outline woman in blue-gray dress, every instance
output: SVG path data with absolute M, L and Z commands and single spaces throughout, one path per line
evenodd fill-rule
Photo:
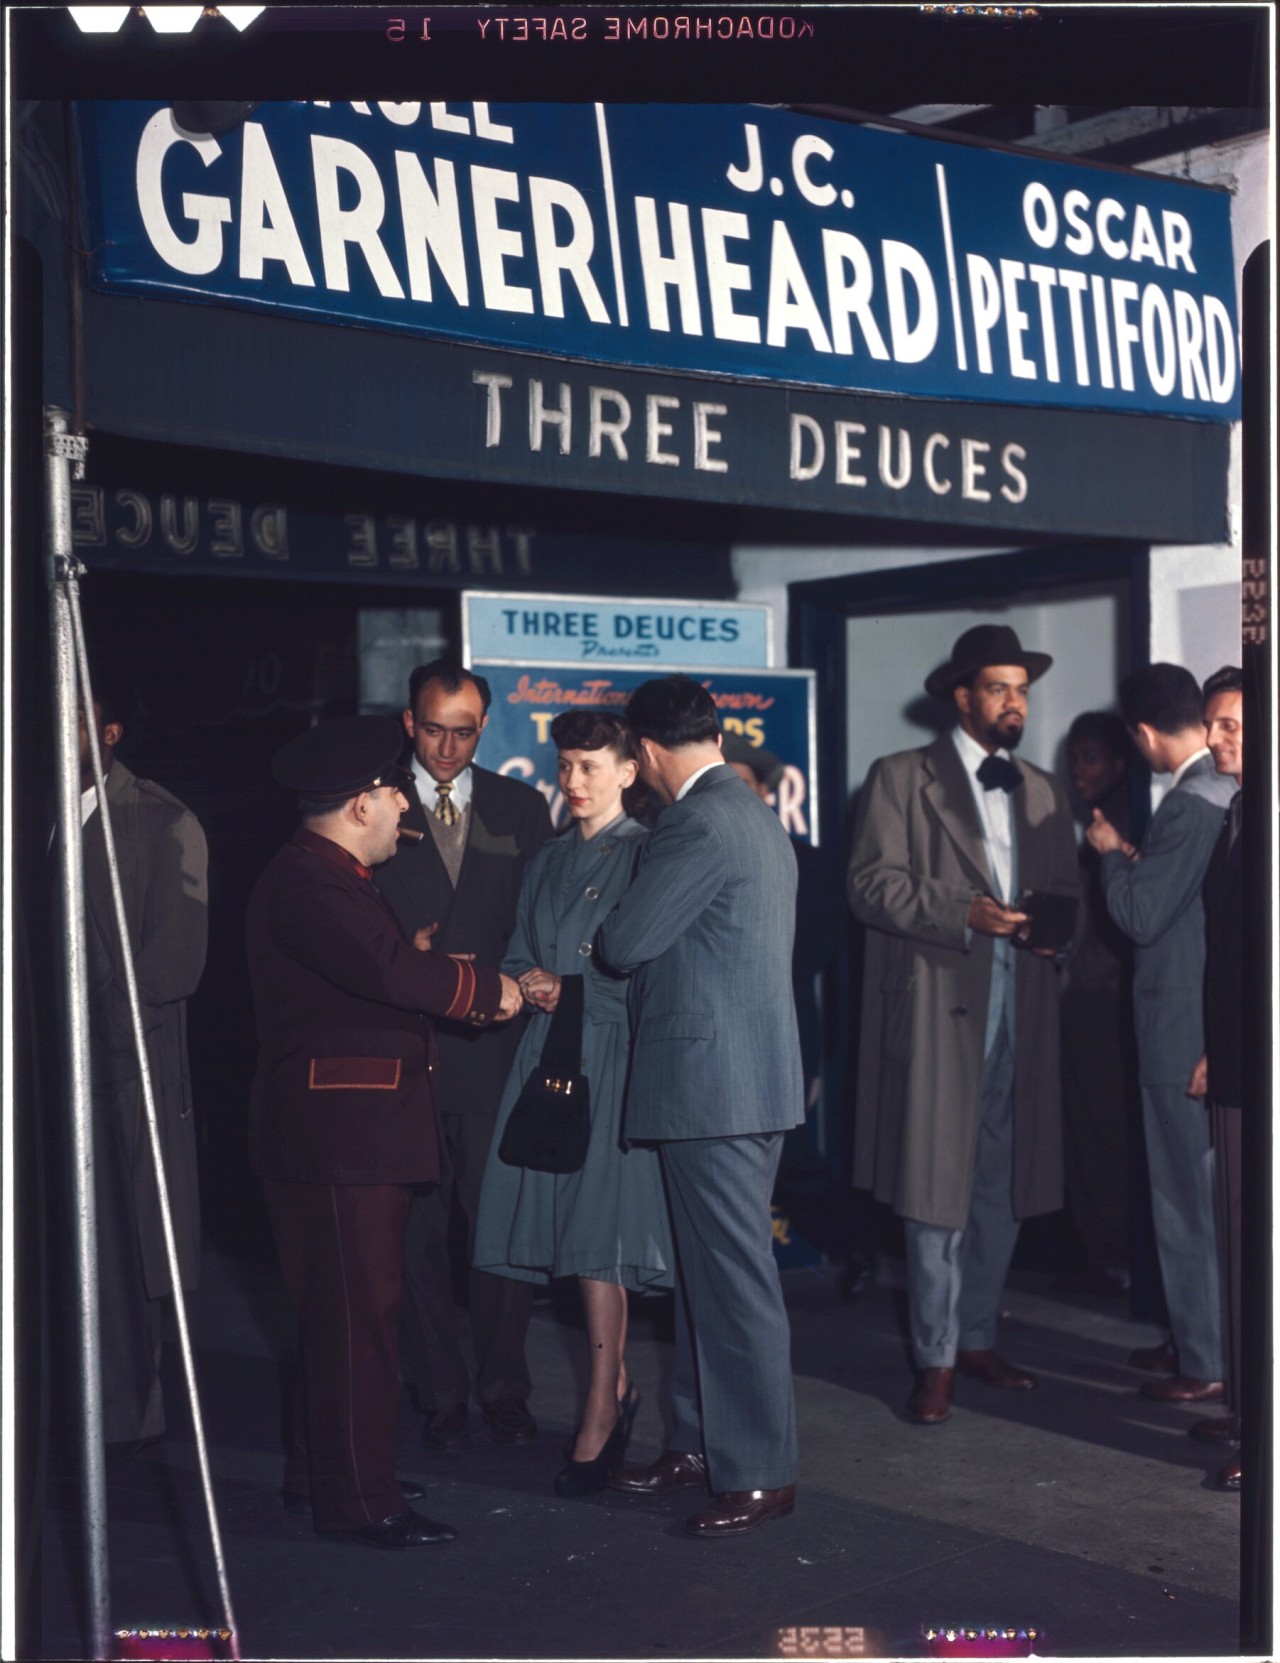
M 591 949 L 595 931 L 632 881 L 646 832 L 623 808 L 623 794 L 637 779 L 637 756 L 626 724 L 611 712 L 580 710 L 559 714 L 550 729 L 559 753 L 558 780 L 573 826 L 541 848 L 524 877 L 514 933 L 502 969 L 517 978 L 533 1011 L 507 1082 L 483 1182 L 473 1260 L 478 1269 L 540 1283 L 571 1275 L 579 1280 L 591 1358 L 589 1393 L 567 1463 L 556 1479 L 557 1494 L 584 1495 L 599 1491 L 621 1463 L 639 1398 L 625 1371 L 627 1292 L 672 1286 L 674 1257 L 657 1152 L 623 1145 L 623 1101 L 628 1066 L 627 983 L 597 966 Z M 591 1133 L 583 1168 L 571 1174 L 554 1174 L 505 1164 L 497 1153 L 507 1121 L 528 1075 L 536 1068 L 565 976 L 584 977 L 583 1059 L 590 1090 Z

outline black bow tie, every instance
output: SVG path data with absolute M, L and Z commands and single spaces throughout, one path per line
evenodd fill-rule
M 1023 782 L 1021 773 L 1013 762 L 995 755 L 988 755 L 982 762 L 977 771 L 977 777 L 987 791 L 999 788 L 1010 792 L 1020 787 Z

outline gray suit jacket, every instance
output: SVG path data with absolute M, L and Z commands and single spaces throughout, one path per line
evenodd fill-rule
M 624 1124 L 625 1136 L 641 1141 L 716 1137 L 786 1130 L 803 1121 L 803 1082 L 791 974 L 797 877 L 795 855 L 779 820 L 726 764 L 704 773 L 685 798 L 666 809 L 646 846 L 636 880 L 599 931 L 596 949 L 615 971 L 634 974 L 631 998 L 634 1050 Z
M 1131 862 L 1117 850 L 1103 856 L 1101 867 L 1106 904 L 1113 920 L 1136 945 L 1133 992 L 1141 1084 L 1185 1084 L 1204 1049 L 1202 997 L 1205 959 L 1205 925 L 1201 887 L 1236 784 L 1229 776 L 1218 774 L 1208 754 L 1196 761 L 1158 807 L 1143 838 L 1139 859 Z

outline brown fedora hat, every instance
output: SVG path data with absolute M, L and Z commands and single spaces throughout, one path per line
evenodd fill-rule
M 1018 665 L 1026 670 L 1029 682 L 1033 682 L 1045 673 L 1054 660 L 1047 654 L 1023 650 L 1015 631 L 1007 625 L 982 624 L 967 630 L 955 641 L 949 661 L 936 669 L 926 679 L 925 690 L 934 696 L 946 697 L 958 683 L 987 666 Z

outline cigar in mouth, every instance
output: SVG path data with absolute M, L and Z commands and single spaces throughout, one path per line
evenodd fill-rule
M 413 828 L 401 825 L 398 829 L 398 838 L 416 844 L 422 841 L 425 834 Z

